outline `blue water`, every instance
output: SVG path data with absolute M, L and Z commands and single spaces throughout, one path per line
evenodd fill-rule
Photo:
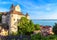
M 45 25 L 52 26 L 56 25 L 54 24 L 57 23 L 57 20 L 52 20 L 54 19 L 50 20 L 51 19 L 47 20 L 48 19 L 44 20 L 46 19 L 42 20 L 43 19 L 39 20 L 33 19 L 35 20 L 31 20 L 35 23 L 33 24 L 38 24 L 46 26 Z

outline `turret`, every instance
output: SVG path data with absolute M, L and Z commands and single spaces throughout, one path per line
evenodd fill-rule
M 18 17 L 17 19 L 18 15 L 17 12 L 15 10 L 15 6 L 12 4 L 10 12 L 10 17 L 9 22 L 10 20 L 9 25 L 9 34 L 14 34 L 12 33 L 16 34 L 18 29 L 17 26 L 17 21 Z
M 27 15 L 25 15 L 27 19 L 30 19 L 28 13 L 25 14 Z
M 21 12 L 20 6 L 18 5 L 15 6 L 15 11 L 20 12 Z
M 6 13 L 2 13 L 2 24 L 6 24 L 6 17 L 7 19 Z
M 10 11 L 14 11 L 15 7 L 13 4 L 12 4 L 10 8 Z

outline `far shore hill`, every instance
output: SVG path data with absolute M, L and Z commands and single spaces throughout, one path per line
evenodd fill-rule
M 40 21 L 38 20 L 43 21 L 57 21 L 57 19 L 30 19 L 33 20 L 37 20 Z

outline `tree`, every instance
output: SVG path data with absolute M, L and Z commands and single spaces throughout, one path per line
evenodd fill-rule
M 35 30 L 40 30 L 40 25 L 39 24 L 35 24 L 35 26 L 34 24 Z
M 0 14 L 0 23 L 2 20 L 2 14 Z
M 41 40 L 42 38 L 41 33 L 39 33 L 31 36 L 31 40 Z
M 53 35 L 45 36 L 41 36 L 41 33 L 39 33 L 31 36 L 31 40 L 57 40 L 57 35 Z
M 22 17 L 19 22 L 18 25 L 18 34 L 29 34 L 34 31 L 34 24 L 30 19 L 29 21 L 26 17 Z
M 54 27 L 53 25 L 53 30 L 54 34 L 56 34 L 57 36 L 57 23 L 55 23 Z

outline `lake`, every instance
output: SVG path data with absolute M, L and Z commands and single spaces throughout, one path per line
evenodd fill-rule
M 54 26 L 55 23 L 57 23 L 57 19 L 40 19 L 38 20 L 36 19 L 31 20 L 35 23 L 33 24 L 38 24 L 46 26 L 44 25 L 53 26 Z

